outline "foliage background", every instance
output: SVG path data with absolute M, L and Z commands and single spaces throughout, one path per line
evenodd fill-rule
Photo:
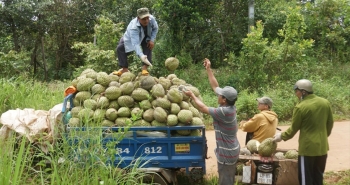
M 180 67 L 174 73 L 199 88 L 208 105 L 216 107 L 216 101 L 212 99 L 213 95 L 206 81 L 201 65 L 203 58 L 209 58 L 212 62 L 220 85 L 230 85 L 238 89 L 242 101 L 238 101 L 237 105 L 242 114 L 249 117 L 256 112 L 255 100 L 257 96 L 268 95 L 275 100 L 274 110 L 278 113 L 281 120 L 288 120 L 291 116 L 291 111 L 296 101 L 289 88 L 299 79 L 306 78 L 314 82 L 317 94 L 330 100 L 333 104 L 337 119 L 345 119 L 349 113 L 349 86 L 346 82 L 350 80 L 348 53 L 350 29 L 349 0 L 316 0 L 312 3 L 286 0 L 254 1 L 254 25 L 248 34 L 248 0 L 195 0 L 191 1 L 183 0 L 168 1 L 164 0 L 136 0 L 124 1 L 120 0 L 88 1 L 79 0 L 63 1 L 50 1 L 0 0 L 0 69 L 0 77 L 5 82 L 17 79 L 29 80 L 29 82 L 47 83 L 58 82 L 68 83 L 85 69 L 92 68 L 97 71 L 111 72 L 119 69 L 114 50 L 129 21 L 136 16 L 136 10 L 141 7 L 148 7 L 157 20 L 160 27 L 153 56 L 154 67 L 150 70 L 153 76 L 160 77 L 169 74 L 164 67 L 165 58 L 176 56 L 180 61 Z M 139 72 L 140 61 L 136 55 L 129 56 L 130 68 L 135 73 Z M 25 103 L 14 106 L 9 103 L 10 94 L 1 99 L 4 112 L 10 108 L 24 107 Z

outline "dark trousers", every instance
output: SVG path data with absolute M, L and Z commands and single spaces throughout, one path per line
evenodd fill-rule
M 323 174 L 325 170 L 326 163 L 327 157 L 327 153 L 326 155 L 320 156 L 298 156 L 298 170 L 299 170 L 298 174 L 299 184 L 302 185 L 322 185 L 323 183 Z
M 254 132 L 247 132 L 246 136 L 246 140 L 245 144 L 247 145 L 248 142 L 253 138 L 254 134 Z
M 219 180 L 218 185 L 234 185 L 235 181 L 236 165 L 238 164 L 236 163 L 233 165 L 228 165 L 217 163 L 218 167 L 218 172 Z
M 119 42 L 115 52 L 117 56 L 118 60 L 118 63 L 120 67 L 128 68 L 128 64 L 127 59 L 128 55 L 129 55 L 133 52 L 125 52 L 124 40 L 123 37 L 122 37 Z M 144 54 L 148 56 L 147 57 L 150 63 L 152 63 L 152 50 L 151 50 L 147 47 L 147 43 L 145 38 L 141 43 L 141 46 Z M 145 65 L 147 64 L 142 64 Z

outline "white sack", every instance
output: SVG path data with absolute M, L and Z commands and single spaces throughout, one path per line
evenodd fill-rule
M 48 142 L 53 143 L 55 134 L 55 128 L 61 124 L 62 116 L 61 110 L 62 110 L 63 103 L 56 105 L 48 111 L 40 110 L 35 110 L 30 108 L 10 110 L 2 114 L 0 118 L 0 123 L 4 125 L 1 129 L 0 136 L 1 139 L 6 139 L 8 134 L 8 129 L 10 129 L 21 135 L 25 136 L 31 143 L 39 141 L 39 140 Z M 38 144 L 42 147 L 46 148 L 44 142 Z

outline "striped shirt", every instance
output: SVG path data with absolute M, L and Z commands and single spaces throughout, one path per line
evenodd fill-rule
M 216 143 L 216 147 L 215 152 L 218 162 L 222 164 L 231 165 L 235 164 L 239 156 L 240 149 L 240 145 L 237 137 L 237 133 L 238 127 L 236 117 L 236 106 L 228 106 L 226 107 L 220 107 L 216 108 L 210 107 L 209 112 L 213 119 L 213 123 L 215 131 Z

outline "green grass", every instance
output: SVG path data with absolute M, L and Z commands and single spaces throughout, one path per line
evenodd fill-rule
M 333 172 L 326 172 L 324 175 L 324 181 L 325 185 L 349 185 L 350 183 L 350 169 L 348 170 Z

